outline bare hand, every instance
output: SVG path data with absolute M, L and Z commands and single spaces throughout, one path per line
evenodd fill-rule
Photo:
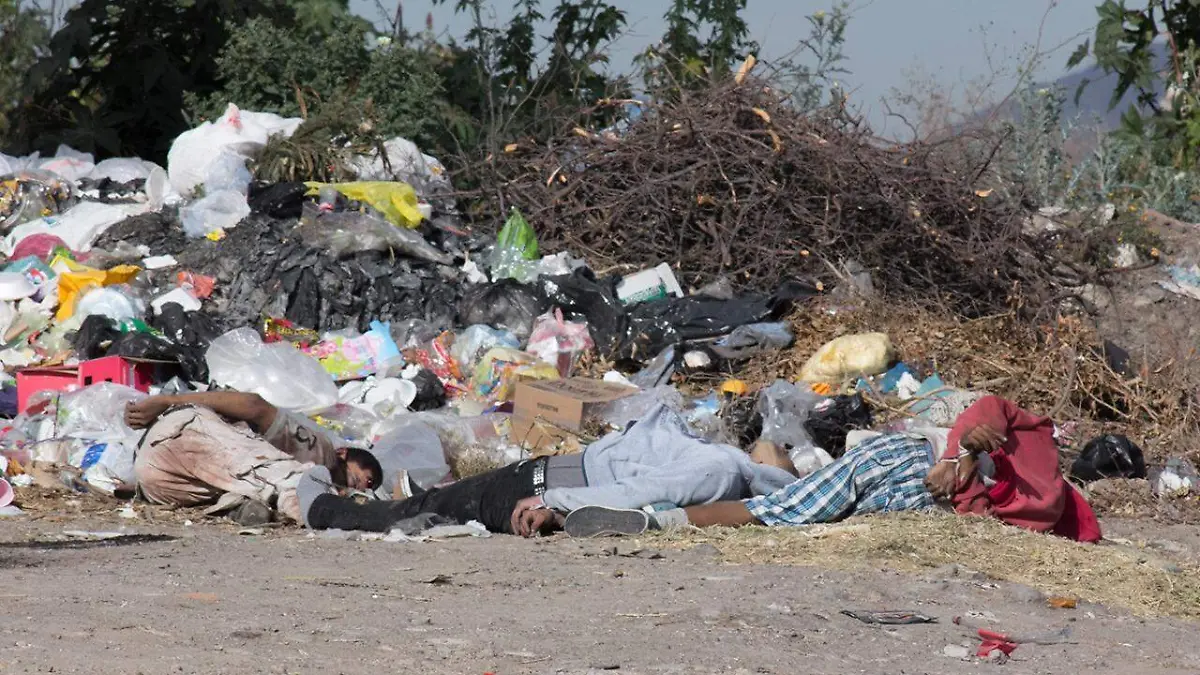
M 560 517 L 554 510 L 544 509 L 527 510 L 523 513 L 519 524 L 520 528 L 519 534 L 524 537 L 533 537 L 559 524 Z
M 523 523 L 524 520 L 523 515 L 527 512 L 540 509 L 544 506 L 544 502 L 540 496 L 533 496 L 521 500 L 516 504 L 512 513 L 510 525 L 513 533 L 522 536 L 532 536 L 522 531 Z
M 171 405 L 169 397 L 163 396 L 153 396 L 136 403 L 132 402 L 127 404 L 125 412 L 125 422 L 131 429 L 145 429 L 152 425 Z
M 976 453 L 990 453 L 1000 448 L 1007 440 L 1002 433 L 993 427 L 985 424 L 972 428 L 963 435 L 960 441 L 961 446 Z
M 952 496 L 957 489 L 958 473 L 958 465 L 954 462 L 939 461 L 929 472 L 924 482 L 926 487 L 935 499 L 943 499 Z

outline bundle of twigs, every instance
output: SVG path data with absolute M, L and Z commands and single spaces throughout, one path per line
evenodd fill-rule
M 587 258 L 594 268 L 624 270 L 667 262 L 675 266 L 682 283 L 695 287 L 724 276 L 740 287 L 766 289 L 796 277 L 838 283 L 849 260 L 865 266 L 884 295 L 930 301 L 972 316 L 1009 308 L 1018 297 L 1034 304 L 1052 297 L 1052 267 L 1045 250 L 1021 234 L 1028 213 L 1020 201 L 995 196 L 977 184 L 989 161 L 986 149 L 974 160 L 946 145 L 886 145 L 840 108 L 809 115 L 796 110 L 762 81 L 726 82 L 666 100 L 637 103 L 640 113 L 617 128 L 596 132 L 566 123 L 562 133 L 548 141 L 515 143 L 469 167 L 456 179 L 460 184 L 481 186 L 467 197 L 487 206 L 471 210 L 494 217 L 517 205 L 537 230 L 544 251 L 566 250 Z

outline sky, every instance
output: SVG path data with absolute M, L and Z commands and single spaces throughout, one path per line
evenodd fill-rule
M 1071 52 L 1094 28 L 1097 0 L 854 0 L 846 40 L 847 69 L 852 72 L 843 78 L 853 104 L 865 115 L 877 132 L 887 133 L 888 119 L 880 99 L 890 95 L 893 89 L 912 90 L 913 79 L 926 81 L 961 98 L 968 82 L 990 81 L 997 101 L 1018 82 L 1017 74 L 1036 44 L 1042 52 L 1064 45 L 1046 56 L 1040 68 L 1034 70 L 1037 81 L 1052 81 L 1064 74 L 1064 65 Z M 749 0 L 744 16 L 765 60 L 788 54 L 808 31 L 807 15 L 830 8 L 833 0 Z M 616 70 L 627 73 L 636 54 L 661 36 L 669 0 L 609 0 L 627 13 L 627 32 L 611 49 L 611 65 Z M 435 33 L 462 36 L 469 26 L 466 16 L 455 16 L 452 0 L 435 7 L 431 0 L 403 0 L 404 18 L 410 29 L 422 28 L 427 14 L 432 11 Z M 352 10 L 373 20 L 380 18 L 379 5 L 394 13 L 397 0 L 351 0 Z M 494 19 L 499 23 L 511 15 L 511 0 L 492 2 Z M 543 0 L 543 6 L 552 7 L 556 0 Z

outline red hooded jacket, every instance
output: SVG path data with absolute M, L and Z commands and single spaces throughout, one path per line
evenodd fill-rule
M 1054 424 L 1049 418 L 1036 416 L 999 397 L 989 396 L 978 401 L 958 417 L 949 437 L 946 458 L 957 457 L 962 437 L 975 427 L 987 424 L 999 432 L 1008 440 L 990 455 L 996 465 L 995 486 L 986 487 L 976 472 L 959 490 L 952 501 L 959 514 L 990 515 L 1012 525 L 1040 532 L 1048 532 L 1078 541 L 1092 543 L 1102 539 L 1099 523 L 1090 506 L 1079 492 L 1064 479 L 1059 468 L 1058 448 L 1054 440 Z

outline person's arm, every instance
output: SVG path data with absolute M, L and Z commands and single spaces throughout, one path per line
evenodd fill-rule
M 992 510 L 988 490 L 975 471 L 976 465 L 975 456 L 1003 449 L 1009 435 L 1017 407 L 1010 402 L 997 396 L 988 396 L 979 400 L 958 417 L 949 435 L 947 450 L 943 462 L 956 460 L 953 486 L 944 496 L 950 497 L 956 511 L 961 514 L 987 515 Z M 943 465 L 939 465 L 934 471 L 943 470 Z M 960 453 L 960 449 L 965 449 L 969 453 Z
M 248 423 L 257 433 L 265 432 L 275 420 L 278 410 L 257 394 L 219 391 L 171 395 L 153 396 L 128 405 L 126 409 L 126 422 L 132 429 L 143 429 L 149 427 L 168 409 L 180 406 L 197 406 L 209 408 L 222 417 Z
M 736 527 L 762 523 L 751 514 L 742 501 L 723 501 L 710 504 L 691 506 L 684 509 L 687 515 L 689 524 L 698 527 L 722 526 L 731 527 Z
M 654 472 L 621 479 L 609 485 L 574 488 L 556 488 L 547 490 L 542 498 L 547 507 L 563 513 L 568 513 L 584 506 L 606 506 L 612 508 L 638 508 L 658 502 L 666 502 L 683 506 L 706 503 L 741 494 L 744 490 L 744 480 L 737 466 L 729 462 L 714 459 L 691 464 L 665 466 Z

